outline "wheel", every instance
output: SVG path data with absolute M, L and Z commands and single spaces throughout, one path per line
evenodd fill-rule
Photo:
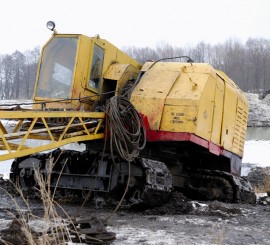
M 24 168 L 20 170 L 19 177 L 19 186 L 23 189 L 30 189 L 35 187 L 37 183 L 36 182 L 34 169 L 28 168 Z
M 36 179 L 38 175 L 40 166 L 41 164 L 39 159 L 33 157 L 29 157 L 20 162 L 17 166 L 14 172 L 15 176 L 13 177 L 13 181 L 16 180 L 18 185 L 23 189 L 31 189 L 37 186 L 37 179 Z

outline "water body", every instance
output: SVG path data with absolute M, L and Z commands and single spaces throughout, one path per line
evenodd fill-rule
M 270 140 L 270 127 L 248 127 L 247 133 L 246 136 L 246 140 Z

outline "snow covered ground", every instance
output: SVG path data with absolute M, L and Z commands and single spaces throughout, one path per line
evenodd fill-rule
M 243 161 L 242 175 L 246 175 L 250 169 L 252 167 L 256 166 L 261 167 L 265 167 L 270 166 L 270 94 L 266 95 L 266 98 L 260 99 L 258 94 L 246 93 L 246 98 L 247 96 L 249 106 L 248 123 L 249 128 L 247 134 L 245 145 Z
M 248 125 L 254 127 L 270 127 L 270 94 L 268 94 L 265 98 L 261 99 L 259 99 L 259 95 L 258 94 L 246 93 L 246 98 L 247 96 L 249 106 Z
M 4 161 L 0 162 L 0 176 L 4 176 L 2 177 L 6 179 L 9 178 L 9 175 L 11 164 L 13 160 L 6 160 L 8 161 Z M 0 151 L 0 154 L 3 154 L 7 152 L 8 151 Z
M 13 161 L 13 159 L 9 160 L 0 162 L 0 176 L 3 176 L 4 179 L 8 179 L 9 178 L 10 168 Z M 66 149 L 70 149 L 78 151 L 84 151 L 86 146 L 75 143 L 73 143 L 62 147 L 60 148 Z M 0 155 L 5 153 L 8 151 L 0 151 Z
M 261 167 L 265 167 L 270 166 L 270 141 L 262 141 L 253 140 L 249 141 L 246 141 L 245 144 L 245 148 L 244 152 L 243 163 L 253 164 Z
M 244 154 L 242 162 L 243 162 L 241 174 L 244 176 L 246 176 L 252 167 L 265 167 L 270 166 L 270 141 L 255 140 L 251 140 L 245 142 Z

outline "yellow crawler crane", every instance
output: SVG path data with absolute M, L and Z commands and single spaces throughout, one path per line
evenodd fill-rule
M 111 195 L 117 198 L 124 192 L 128 205 L 144 204 L 148 206 L 160 205 L 168 200 L 173 189 L 180 189 L 193 198 L 208 200 L 255 202 L 255 196 L 249 183 L 240 177 L 241 164 L 247 123 L 247 102 L 241 90 L 222 71 L 217 71 L 208 64 L 193 63 L 190 59 L 187 63 L 158 61 L 145 63 L 143 66 L 108 42 L 98 36 L 92 38 L 78 34 L 58 34 L 54 31 L 52 37 L 43 47 L 38 69 L 33 101 L 30 108 L 25 108 L 19 103 L 0 106 L 0 147 L 4 152 L 0 157 L 0 161 L 15 158 L 11 168 L 10 180 L 20 183 L 21 187 L 30 189 L 36 187 L 35 174 L 36 169 L 45 176 L 50 175 L 51 187 L 57 188 L 63 195 L 78 194 L 83 196 L 92 191 L 104 197 Z M 78 142 L 86 146 L 83 151 L 62 150 L 58 147 L 74 142 Z

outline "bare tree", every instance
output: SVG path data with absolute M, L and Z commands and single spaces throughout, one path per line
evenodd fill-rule
M 13 66 L 14 68 L 12 57 L 11 55 L 4 55 L 4 56 L 2 60 L 2 69 L 3 77 L 2 81 L 3 85 L 3 99 L 11 99 L 12 95 L 12 90 L 14 78 L 14 71 Z
M 217 69 L 223 70 L 230 77 L 245 91 L 254 92 L 260 92 L 270 88 L 270 40 L 266 39 L 255 39 L 249 38 L 245 44 L 236 39 L 230 39 L 221 44 L 211 45 L 204 42 L 199 42 L 196 46 L 174 47 L 167 43 L 161 41 L 155 48 L 145 47 L 125 47 L 123 50 L 142 64 L 150 60 L 155 61 L 164 58 L 168 58 L 185 55 L 189 56 L 196 62 L 207 62 Z M 40 54 L 40 48 L 36 46 L 33 50 L 29 50 L 23 53 L 17 51 L 12 54 L 0 55 L 0 99 L 13 99 L 26 98 L 28 99 L 32 97 L 36 76 L 37 67 Z
M 25 84 L 24 94 L 25 98 L 30 99 L 32 96 L 35 83 L 37 67 L 40 54 L 39 47 L 34 48 L 36 49 L 26 51 L 25 54 L 24 74 L 24 86 Z
M 3 57 L 4 56 L 0 55 L 0 99 L 3 99 L 4 97 L 4 88 L 3 77 L 4 79 L 2 64 Z
M 250 72 L 250 78 L 253 80 L 252 85 L 252 90 L 256 92 L 260 92 L 260 91 L 270 87 L 269 85 L 270 79 L 269 69 L 270 63 L 270 57 L 269 59 L 270 51 L 270 40 L 262 39 L 251 39 L 250 37 L 246 43 L 248 64 L 247 62 L 247 64 Z
M 24 82 L 22 78 L 23 78 L 25 57 L 21 52 L 17 51 L 15 51 L 12 55 L 13 62 L 14 66 L 14 70 L 15 74 L 13 82 L 11 98 L 19 99 L 20 97 L 20 93 L 24 88 Z

